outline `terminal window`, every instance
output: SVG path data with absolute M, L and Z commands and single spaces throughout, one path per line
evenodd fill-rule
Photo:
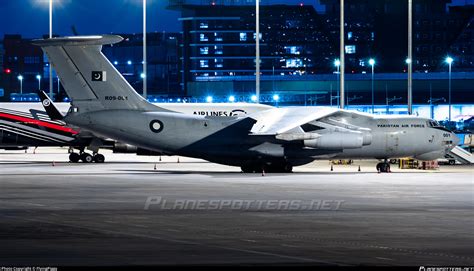
M 209 66 L 209 61 L 207 60 L 200 60 L 200 67 L 203 68 L 208 68 Z
M 302 67 L 303 66 L 303 62 L 302 59 L 297 58 L 293 58 L 291 59 L 287 59 L 286 62 L 286 66 L 287 68 L 291 68 Z
M 345 50 L 346 54 L 355 54 L 356 52 L 356 46 L 354 45 L 347 45 L 346 47 L 345 45 Z
M 200 39 L 201 43 L 203 41 L 208 41 L 208 37 L 204 34 L 200 34 Z
M 209 53 L 209 47 L 201 47 L 200 50 L 200 54 L 203 55 L 208 55 Z
M 218 45 L 214 46 L 214 53 L 217 55 L 222 55 L 223 53 L 223 46 L 221 45 Z
M 285 46 L 286 53 L 288 54 L 292 54 L 299 55 L 302 48 L 300 47 L 302 46 Z

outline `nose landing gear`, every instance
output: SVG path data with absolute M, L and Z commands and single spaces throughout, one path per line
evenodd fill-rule
M 384 162 L 381 162 L 376 165 L 376 168 L 378 172 L 388 173 L 391 172 L 390 168 L 390 164 L 389 164 L 386 159 Z

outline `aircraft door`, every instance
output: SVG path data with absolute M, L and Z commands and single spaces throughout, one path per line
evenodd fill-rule
M 386 136 L 386 153 L 389 155 L 395 155 L 398 153 L 399 149 L 399 137 L 398 133 L 394 132 L 396 133 L 387 133 Z

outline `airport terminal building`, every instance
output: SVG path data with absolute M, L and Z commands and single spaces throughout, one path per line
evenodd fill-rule
M 231 95 L 234 101 L 251 101 L 250 97 L 255 91 L 255 12 L 254 1 L 232 0 L 170 0 L 167 8 L 180 11 L 181 33 L 148 33 L 148 72 L 147 76 L 149 100 L 159 102 L 173 102 L 184 99 L 191 102 L 205 102 L 208 96 L 212 96 L 214 102 L 227 102 Z M 281 105 L 337 105 L 339 101 L 338 67 L 334 64 L 338 56 L 339 37 L 338 0 L 325 0 L 316 5 L 268 5 L 262 3 L 260 14 L 261 45 L 261 80 L 262 102 Z M 406 43 L 406 5 L 394 0 L 374 1 L 356 0 L 347 5 L 346 26 L 346 103 L 349 107 L 371 104 L 372 79 L 370 59 L 375 59 L 373 83 L 375 104 L 380 107 L 380 112 L 388 112 L 407 102 Z M 454 58 L 451 75 L 452 103 L 457 104 L 460 113 L 471 111 L 466 105 L 473 104 L 472 87 L 474 83 L 474 25 L 473 6 L 450 6 L 450 1 L 422 0 L 414 4 L 414 104 L 432 108 L 448 104 L 449 72 L 445 59 L 448 54 Z M 49 62 L 39 49 L 31 45 L 29 40 L 17 35 L 7 35 L 3 39 L 1 85 L 3 101 L 21 101 L 19 75 L 23 76 L 22 84 L 24 100 L 35 100 L 37 88 L 49 89 Z M 142 93 L 142 34 L 121 34 L 126 38 L 123 42 L 112 47 L 104 46 L 104 53 L 137 91 Z M 59 93 L 55 100 L 66 99 L 57 78 L 53 72 L 54 93 Z M 273 98 L 278 94 L 278 102 Z

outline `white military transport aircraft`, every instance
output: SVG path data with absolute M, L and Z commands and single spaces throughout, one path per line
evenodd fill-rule
M 101 52 L 102 45 L 113 44 L 122 41 L 121 36 L 111 35 L 103 36 L 77 36 L 38 40 L 34 42 L 44 50 L 57 72 L 65 90 L 72 101 L 72 105 L 64 120 L 69 124 L 83 128 L 105 137 L 109 137 L 129 144 L 167 154 L 172 154 L 205 159 L 212 162 L 241 167 L 243 172 L 270 171 L 291 172 L 293 167 L 309 163 L 317 159 L 347 159 L 368 158 L 385 159 L 376 166 L 381 171 L 389 171 L 388 158 L 411 157 L 422 160 L 432 160 L 442 157 L 457 144 L 458 139 L 452 132 L 442 127 L 434 120 L 412 116 L 378 116 L 326 107 L 295 107 L 281 108 L 267 107 L 250 114 L 225 116 L 214 113 L 185 114 L 177 108 L 188 105 L 176 105 L 176 108 L 166 108 L 149 103 L 136 92 Z

